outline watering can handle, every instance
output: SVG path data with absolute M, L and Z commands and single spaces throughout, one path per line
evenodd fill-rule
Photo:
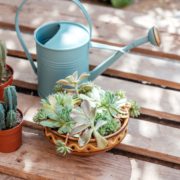
M 17 9 L 15 19 L 15 27 L 17 35 L 18 38 L 24 50 L 27 57 L 30 62 L 33 69 L 36 74 L 37 74 L 37 68 L 30 53 L 29 52 L 24 40 L 21 34 L 19 26 L 19 14 L 27 0 L 22 0 L 22 1 L 18 8 Z M 89 26 L 89 30 L 90 38 L 91 40 L 92 34 L 92 23 L 91 19 L 86 10 L 80 1 L 81 0 L 72 0 L 81 10 L 85 17 L 87 21 Z

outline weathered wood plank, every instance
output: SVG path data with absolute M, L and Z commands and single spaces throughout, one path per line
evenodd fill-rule
M 127 54 L 121 58 L 108 69 L 105 73 L 105 74 L 130 80 L 141 82 L 147 82 L 147 83 L 165 87 L 174 88 L 172 89 L 180 90 L 180 72 L 179 74 L 180 63 L 175 61 L 164 60 L 156 58 L 152 58 L 133 54 Z M 23 53 L 24 52 L 18 51 L 22 49 L 19 43 L 15 34 L 15 32 L 11 31 L 6 31 L 0 30 L 0 34 L 2 34 L 2 38 L 7 41 L 7 46 L 10 50 L 9 51 L 9 55 L 11 55 L 21 57 L 25 57 Z M 91 64 L 93 67 L 99 64 L 106 58 L 112 54 L 112 52 L 106 51 L 102 51 L 94 49 L 92 49 L 90 53 L 90 60 Z M 27 35 L 23 36 L 25 37 L 26 41 L 31 52 L 35 53 L 35 45 L 31 36 Z
M 13 153 L 9 154 L 0 154 L 0 172 L 6 171 L 6 173 L 20 177 L 26 179 L 59 179 L 63 178 L 68 179 L 109 179 L 130 179 L 130 178 L 134 180 L 139 179 L 148 180 L 152 175 L 154 180 L 158 180 L 162 179 L 167 180 L 178 180 L 180 175 L 180 171 L 175 169 L 135 159 L 130 159 L 126 157 L 118 155 L 114 155 L 106 153 L 92 157 L 82 157 L 80 158 L 75 156 L 61 157 L 56 155 L 53 146 L 46 141 L 41 132 L 32 129 L 24 128 L 23 137 L 24 138 L 23 145 L 19 150 Z M 19 180 L 18 178 L 14 178 L 14 180 Z M 9 177 L 7 176 L 1 176 L 4 177 Z M 46 162 L 50 159 L 50 161 Z
M 131 164 L 132 168 L 131 179 L 134 180 L 152 180 L 150 179 L 157 180 L 179 180 L 180 175 L 180 171 L 178 170 L 173 169 L 169 168 L 159 165 L 142 161 L 134 159 L 131 159 Z
M 147 28 L 156 25 L 160 27 L 162 32 L 162 42 L 161 51 L 166 52 L 177 54 L 180 54 L 179 47 L 179 35 L 171 35 L 166 33 L 171 29 L 175 29 L 179 27 L 179 22 L 177 18 L 172 16 L 171 17 L 175 23 L 167 24 L 166 25 L 159 23 L 163 20 L 161 16 L 154 18 L 154 15 L 149 14 L 147 17 L 147 15 L 123 11 L 121 10 L 116 10 L 112 8 L 102 7 L 90 4 L 85 4 L 86 7 L 94 22 L 94 26 L 93 37 L 97 38 L 106 39 L 110 41 L 127 43 L 128 41 L 132 41 L 133 39 L 146 33 Z M 78 8 L 74 6 L 71 2 L 65 1 L 58 2 L 57 0 L 52 2 L 42 0 L 37 2 L 33 1 L 28 2 L 23 11 L 21 18 L 21 24 L 25 26 L 25 27 L 30 26 L 36 27 L 45 22 L 64 19 L 69 20 L 79 21 L 84 23 L 85 21 L 80 13 Z M 4 17 L 0 19 L 1 23 L 5 22 L 12 23 L 14 22 L 15 11 L 20 0 L 10 1 L 5 1 L 5 2 L 1 0 L 0 8 L 2 13 Z M 146 48 L 155 50 L 159 50 L 158 48 L 154 48 L 148 45 L 147 44 Z M 29 13 L 32 14 L 31 18 L 27 20 Z M 144 18 L 148 18 L 150 19 L 144 22 Z M 142 19 L 144 23 L 139 23 Z M 53 13 L 46 13 L 50 11 Z M 175 33 L 179 33 L 177 30 Z M 8 15 L 11 14 L 11 16 Z M 41 14 L 41 16 L 38 15 Z
M 120 145 L 115 149 L 117 149 L 133 153 L 135 154 L 144 155 L 148 157 L 154 158 L 165 161 L 169 162 L 173 162 L 177 164 L 180 164 L 180 153 L 179 142 L 180 132 L 178 129 L 166 126 L 153 123 L 142 120 L 132 119 L 130 119 L 128 135 L 126 137 L 123 142 L 124 143 Z M 27 126 L 29 126 L 33 128 L 37 128 L 40 129 L 36 124 L 35 126 L 33 120 L 32 122 L 33 117 L 37 111 L 40 107 L 40 103 L 39 98 L 30 96 L 28 95 L 23 95 L 21 98 L 21 94 L 19 94 L 19 98 L 21 102 L 21 106 L 25 108 L 27 103 L 26 96 L 29 101 L 33 102 L 33 105 L 29 107 L 25 114 L 24 118 L 26 127 Z
M 127 92 L 127 95 L 129 98 L 137 100 L 143 109 L 142 108 L 142 113 L 160 118 L 170 119 L 175 121 L 178 122 L 180 121 L 179 107 L 180 93 L 176 91 L 169 90 L 163 89 L 156 87 L 147 86 L 142 84 L 135 83 L 117 79 L 100 76 L 94 81 L 98 84 L 107 89 L 108 88 L 115 90 L 121 89 Z M 23 87 L 35 89 L 37 88 L 37 78 L 35 74 L 33 72 L 28 61 L 20 60 L 22 59 L 13 58 L 9 57 L 7 62 L 13 67 L 15 71 L 14 78 L 15 79 L 14 84 Z M 108 84 L 104 83 L 108 81 L 109 82 Z
M 1 174 L 0 172 L 0 179 L 3 180 L 24 180 L 21 178 L 19 178 L 11 176 L 5 174 Z
M 0 153 L 0 172 L 6 171 L 7 174 L 14 175 L 22 178 L 29 179 L 39 180 L 40 179 L 76 179 L 110 179 L 114 180 L 125 179 L 129 180 L 131 173 L 131 168 L 130 159 L 124 156 L 109 154 L 111 153 L 104 153 L 97 156 L 87 157 L 69 156 L 65 157 L 57 156 L 55 153 L 54 146 L 45 140 L 43 133 L 35 130 L 24 128 L 23 135 L 23 146 L 17 151 L 13 153 L 9 154 L 4 154 Z

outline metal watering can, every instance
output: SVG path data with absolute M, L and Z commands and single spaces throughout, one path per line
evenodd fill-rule
M 34 38 L 36 42 L 37 56 L 37 68 L 33 60 L 21 35 L 19 27 L 19 14 L 23 6 L 27 0 L 23 0 L 17 10 L 15 20 L 15 26 L 18 38 L 24 50 L 27 57 L 31 64 L 34 71 L 38 76 L 38 92 L 41 97 L 45 97 L 51 93 L 55 84 L 57 80 L 62 79 L 76 71 L 80 74 L 85 72 L 90 73 L 89 80 L 93 80 L 102 73 L 121 56 L 133 48 L 143 44 L 149 42 L 153 45 L 158 46 L 160 45 L 160 39 L 159 34 L 156 28 L 151 28 L 146 36 L 141 38 L 134 41 L 128 45 L 123 47 L 117 47 L 103 44 L 99 43 L 91 42 L 92 30 L 92 22 L 86 10 L 83 6 L 79 0 L 72 0 L 81 10 L 85 17 L 88 23 L 88 28 L 79 23 L 71 22 L 67 21 L 53 22 L 45 24 L 36 29 L 34 33 Z M 99 65 L 90 72 L 89 71 L 89 49 L 90 47 L 109 49 L 115 51 L 114 54 Z

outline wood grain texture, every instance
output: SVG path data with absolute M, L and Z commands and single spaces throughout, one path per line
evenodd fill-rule
M 146 156 L 151 158 L 155 158 L 161 160 L 178 164 L 180 164 L 180 145 L 179 141 L 180 133 L 179 129 L 166 126 L 153 123 L 142 120 L 132 119 L 130 119 L 129 126 L 128 134 L 126 137 L 123 141 L 124 142 L 115 149 L 117 149 L 132 153 Z M 21 106 L 26 107 L 26 100 L 25 96 L 31 101 L 33 102 L 33 106 L 30 107 L 26 112 L 24 118 L 25 122 L 24 124 L 33 128 L 37 128 L 40 129 L 32 120 L 37 111 L 40 107 L 40 103 L 39 99 L 25 94 L 23 98 L 21 98 L 21 93 L 20 95 L 19 93 L 19 98 L 21 102 Z
M 178 170 L 173 169 L 169 168 L 159 165 L 147 162 L 142 161 L 135 159 L 131 159 L 132 172 L 131 175 L 131 180 L 165 180 L 179 180 L 180 175 L 180 171 Z
M 118 180 L 120 179 L 129 180 L 131 175 L 131 168 L 130 159 L 123 156 L 106 153 L 100 154 L 96 156 L 80 158 L 76 156 L 70 156 L 64 157 L 56 155 L 54 146 L 44 139 L 43 133 L 35 130 L 24 128 L 23 135 L 23 146 L 17 151 L 13 153 L 9 154 L 4 154 L 0 153 L 0 172 L 6 171 L 7 174 L 14 175 L 22 178 L 29 179 L 37 180 L 42 179 L 51 179 L 55 180 L 64 179 L 100 179 Z
M 175 91 L 171 90 L 162 89 L 157 87 L 153 87 L 141 84 L 130 82 L 125 81 L 107 77 L 99 76 L 94 82 L 101 86 L 105 89 L 117 90 L 121 89 L 127 92 L 127 96 L 131 99 L 135 99 L 143 108 L 141 112 L 147 115 L 151 115 L 160 118 L 164 119 L 163 118 L 172 120 L 178 122 L 180 121 L 179 103 L 180 99 L 180 92 Z M 15 70 L 14 79 L 14 84 L 19 86 L 33 89 L 37 89 L 37 78 L 32 69 L 28 61 L 23 61 L 25 60 L 9 57 L 7 61 L 14 69 Z M 105 82 L 109 82 L 108 84 Z
M 0 172 L 0 179 L 3 180 L 24 180 L 21 178 L 19 178 L 11 176 L 5 174 L 1 174 Z
M 171 62 L 173 61 L 166 59 L 155 58 L 141 55 L 129 53 L 123 56 L 115 63 L 110 67 L 111 71 L 106 74 L 111 74 L 117 76 L 124 77 L 126 74 L 127 78 L 133 79 L 133 75 L 135 75 L 135 80 L 137 80 L 140 75 L 140 80 L 143 81 L 149 81 L 155 83 L 159 82 L 161 79 L 168 82 L 177 83 L 177 87 L 175 88 L 180 88 L 180 72 L 179 74 L 180 63 L 175 61 Z M 6 41 L 8 49 L 9 49 L 9 55 L 21 57 L 25 57 L 22 49 L 20 44 L 14 31 L 4 30 L 0 30 L 0 34 L 2 37 L 1 39 Z M 97 65 L 101 63 L 102 61 L 113 53 L 112 51 L 107 51 L 96 49 L 91 49 L 90 54 L 90 61 L 91 65 Z M 24 39 L 27 44 L 30 51 L 30 52 L 34 54 L 36 52 L 35 47 L 35 43 L 31 35 L 23 34 Z M 157 78 L 157 82 L 154 80 L 148 80 L 148 78 L 150 79 Z M 147 79 L 143 79 L 143 76 L 147 77 L 145 78 Z M 161 84 L 164 85 L 165 87 L 165 84 Z M 130 75 L 127 74 L 129 73 Z
M 158 59 L 159 58 L 146 57 L 142 55 L 132 54 L 127 54 L 122 57 L 107 70 L 104 74 L 129 80 L 134 81 L 150 84 L 157 85 L 161 87 L 167 87 L 175 89 L 180 91 L 180 72 L 179 74 L 180 63 L 175 61 Z M 17 39 L 15 32 L 11 31 L 5 31 L 0 31 L 3 38 L 7 42 L 7 46 L 9 49 L 8 54 L 12 56 L 20 57 L 24 58 L 26 57 L 22 50 L 22 49 Z M 96 66 L 113 53 L 113 52 L 94 49 L 90 50 L 90 58 L 91 68 Z M 24 37 L 27 44 L 31 52 L 35 53 L 35 45 L 34 41 L 30 35 L 25 35 Z M 33 59 L 35 56 L 33 53 Z M 33 88 L 35 87 L 30 87 Z
M 146 34 L 147 29 L 155 25 L 159 27 L 162 33 L 162 45 L 160 50 L 163 52 L 167 52 L 175 54 L 180 54 L 178 46 L 180 45 L 178 41 L 180 37 L 177 35 L 179 32 L 175 30 L 180 26 L 178 19 L 176 17 L 176 13 L 170 16 L 164 14 L 163 16 L 156 14 L 156 19 L 153 14 L 143 14 L 135 13 L 127 11 L 120 10 L 116 10 L 112 8 L 98 6 L 90 4 L 84 4 L 92 18 L 94 26 L 93 31 L 93 38 L 109 39 L 107 41 L 127 43 L 140 36 Z M 35 28 L 44 23 L 49 21 L 62 20 L 67 20 L 78 21 L 83 23 L 87 23 L 86 22 L 79 10 L 79 9 L 70 2 L 65 0 L 61 1 L 56 0 L 52 2 L 43 0 L 37 1 L 32 0 L 25 6 L 21 15 L 20 23 L 27 29 L 28 25 Z M 1 23 L 5 22 L 8 23 L 14 23 L 14 18 L 17 5 L 22 1 L 18 0 L 10 1 L 11 0 L 5 1 L 1 0 L 0 9 L 4 16 L 3 18 L 0 18 Z M 164 20 L 165 16 L 168 16 L 174 23 L 161 24 L 161 20 Z M 154 48 L 148 45 L 147 44 L 146 48 L 155 50 L 159 50 L 158 48 Z M 27 19 L 29 17 L 29 13 L 32 13 L 31 17 Z M 170 32 L 173 28 L 175 32 Z M 10 25 L 5 24 L 6 28 Z M 50 11 L 52 13 L 46 13 Z M 8 15 L 11 14 L 11 16 Z M 41 16 L 38 15 L 41 14 Z

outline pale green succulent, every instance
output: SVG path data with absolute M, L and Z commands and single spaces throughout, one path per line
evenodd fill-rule
M 97 143 L 97 146 L 102 149 L 106 147 L 108 142 L 105 136 L 112 134 L 120 129 L 122 120 L 129 117 L 129 112 L 132 117 L 135 117 L 139 115 L 139 107 L 136 102 L 132 101 L 128 101 L 124 92 L 122 91 L 113 92 L 111 91 L 106 91 L 91 82 L 82 82 L 89 76 L 87 74 L 83 74 L 78 77 L 77 71 L 74 74 L 62 80 L 58 80 L 56 87 L 58 92 L 49 96 L 41 101 L 42 107 L 34 117 L 34 121 L 38 123 L 43 126 L 51 128 L 57 131 L 58 133 L 67 135 L 67 137 L 73 137 L 78 138 L 78 144 L 82 147 L 86 145 L 90 140 L 90 139 L 95 138 Z M 64 155 L 72 151 L 67 145 L 67 144 L 59 140 L 56 143 L 57 148 L 57 152 L 58 152 Z

